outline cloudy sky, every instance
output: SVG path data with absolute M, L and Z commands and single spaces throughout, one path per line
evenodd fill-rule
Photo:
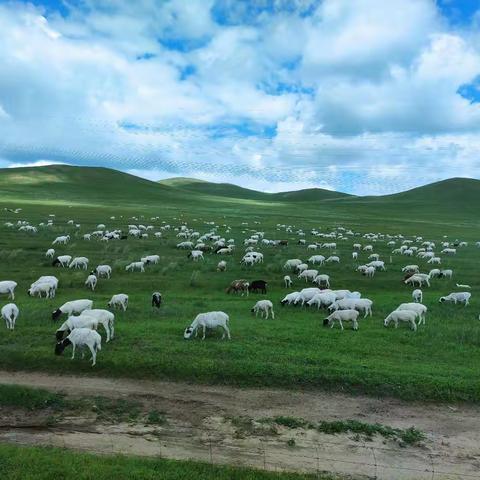
M 154 180 L 179 175 L 233 183 L 270 192 L 317 186 L 359 194 L 385 194 L 453 176 L 480 178 L 480 2 L 474 0 L 36 0 L 29 2 L 0 1 L 0 167 L 57 163 L 112 167 Z

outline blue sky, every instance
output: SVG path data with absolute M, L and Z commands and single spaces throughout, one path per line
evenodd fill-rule
M 386 194 L 453 176 L 480 177 L 480 3 L 472 0 L 293 0 L 136 0 L 36 0 L 32 2 L 0 1 L 0 168 L 55 163 L 109 166 L 154 180 L 179 175 L 233 183 L 270 192 L 319 186 L 359 194 Z

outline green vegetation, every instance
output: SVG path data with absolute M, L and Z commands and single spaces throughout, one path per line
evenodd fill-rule
M 14 385 L 6 385 L 0 384 L 0 406 L 22 408 L 29 410 L 51 409 L 58 410 L 66 407 L 64 395 L 47 391 L 42 389 L 35 389 L 27 387 L 23 387 Z
M 276 473 L 243 468 L 228 467 L 188 461 L 179 461 L 159 459 L 150 459 L 122 456 L 98 456 L 54 448 L 24 447 L 0 444 L 0 479 L 5 480 L 47 480 L 53 478 L 75 478 L 81 480 L 109 480 L 113 478 L 120 480 L 140 479 L 145 480 L 178 480 L 182 479 L 213 480 L 303 480 L 309 479 L 332 480 L 339 477 L 328 475 L 307 475 L 288 473 Z
M 461 400 L 477 402 L 480 397 L 480 324 L 478 317 L 480 298 L 476 285 L 480 250 L 473 245 L 480 237 L 475 192 L 480 193 L 480 181 L 454 180 L 437 184 L 424 192 L 416 190 L 395 196 L 300 202 L 280 200 L 237 199 L 189 192 L 178 187 L 162 185 L 104 169 L 87 169 L 59 166 L 0 171 L 0 257 L 3 278 L 18 281 L 15 300 L 21 311 L 14 333 L 3 330 L 0 339 L 0 365 L 6 369 L 42 370 L 56 373 L 178 380 L 246 386 L 331 389 L 420 400 L 444 401 Z M 387 263 L 387 272 L 378 272 L 372 281 L 356 273 L 351 258 L 351 244 L 359 238 L 338 242 L 339 265 L 327 265 L 320 270 L 331 276 L 333 288 L 355 289 L 374 301 L 374 316 L 360 321 L 360 331 L 322 328 L 323 311 L 279 306 L 284 293 L 282 264 L 289 258 L 307 259 L 311 254 L 297 243 L 298 235 L 277 229 L 277 224 L 290 224 L 307 232 L 307 240 L 320 240 L 309 235 L 311 227 L 327 232 L 340 225 L 361 233 L 374 232 L 409 235 L 417 234 L 439 243 L 446 236 L 471 242 L 454 257 L 444 258 L 442 267 L 454 269 L 454 279 L 434 279 L 431 288 L 424 288 L 424 302 L 429 308 L 426 326 L 413 333 L 402 324 L 398 329 L 384 328 L 381 320 L 401 302 L 410 301 L 411 290 L 402 283 L 401 266 L 417 262 L 425 272 L 431 266 L 421 259 L 390 255 L 392 248 L 379 241 L 374 248 Z M 94 368 L 79 355 L 71 362 L 69 348 L 61 358 L 53 355 L 55 325 L 51 320 L 51 312 L 65 301 L 77 298 L 91 298 L 96 308 L 105 308 L 112 294 L 123 292 L 130 295 L 128 312 L 116 312 L 116 340 L 104 345 Z M 233 257 L 227 257 L 227 273 L 216 272 L 218 255 L 206 254 L 204 263 L 187 260 L 185 251 L 174 249 L 178 239 L 173 229 L 160 238 L 111 242 L 83 241 L 80 235 L 96 229 L 97 223 L 105 223 L 109 229 L 123 228 L 130 223 L 161 226 L 163 221 L 175 226 L 183 222 L 203 233 L 212 228 L 204 222 L 217 222 L 219 235 L 234 238 L 238 247 Z M 112 280 L 100 280 L 94 293 L 83 287 L 87 272 L 53 268 L 44 255 L 55 235 L 70 233 L 73 239 L 66 247 L 56 247 L 57 253 L 87 256 L 92 267 L 104 262 L 113 266 Z M 206 340 L 184 341 L 182 331 L 200 311 L 225 310 L 231 317 L 232 342 L 220 341 L 218 332 L 210 332 Z M 249 298 L 225 294 L 225 287 L 235 278 L 264 279 L 270 283 L 267 297 L 273 301 L 277 318 L 265 321 L 250 315 L 250 308 L 262 295 L 252 294 Z M 249 269 L 240 266 L 244 238 L 258 228 L 270 239 L 289 239 L 288 248 L 262 247 L 266 262 Z M 61 286 L 55 299 L 29 298 L 25 292 L 30 284 L 41 275 L 57 274 Z M 455 290 L 455 282 L 473 284 L 471 306 L 439 305 L 438 297 Z M 3 226 L 6 221 L 28 220 L 35 225 L 47 221 L 49 214 L 55 214 L 55 227 L 31 235 Z M 125 273 L 124 265 L 146 254 L 160 254 L 160 265 L 148 266 L 145 273 Z M 161 291 L 165 300 L 159 312 L 152 311 L 149 298 L 154 290 Z M 79 230 L 66 224 L 71 219 L 82 225 Z M 2 208 L 23 208 L 18 215 Z M 456 194 L 465 183 L 466 198 Z M 305 286 L 293 277 L 295 290 Z M 366 261 L 367 255 L 362 252 L 359 259 Z M 232 226 L 229 233 L 223 225 Z
M 371 424 L 355 420 L 323 421 L 316 423 L 309 422 L 300 418 L 279 416 L 272 419 L 262 419 L 262 422 L 270 424 L 282 426 L 292 429 L 302 428 L 305 429 L 313 429 L 325 434 L 332 435 L 344 433 L 352 433 L 363 438 L 365 440 L 370 440 L 376 435 L 401 441 L 404 445 L 416 445 L 422 442 L 425 438 L 425 434 L 414 427 L 404 429 L 394 428 L 376 423 Z

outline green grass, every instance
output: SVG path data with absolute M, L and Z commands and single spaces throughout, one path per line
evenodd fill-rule
M 0 479 L 5 480 L 49 480 L 53 478 L 73 478 L 81 480 L 109 480 L 113 478 L 120 480 L 142 479 L 169 480 L 181 480 L 185 479 L 206 480 L 302 480 L 312 479 L 325 480 L 339 478 L 329 475 L 307 475 L 288 473 L 275 473 L 243 468 L 220 466 L 188 461 L 179 461 L 159 459 L 150 459 L 122 456 L 98 456 L 69 451 L 64 449 L 53 448 L 23 447 L 0 444 Z
M 431 194 L 421 215 L 393 197 L 341 200 L 299 204 L 294 202 L 241 200 L 194 194 L 179 194 L 180 190 L 101 169 L 72 169 L 56 166 L 41 170 L 38 179 L 27 168 L 14 173 L 24 181 L 14 184 L 10 173 L 0 175 L 0 244 L 1 278 L 18 281 L 16 301 L 21 311 L 15 332 L 2 331 L 0 338 L 0 365 L 6 369 L 40 370 L 57 373 L 176 380 L 258 387 L 317 388 L 400 397 L 415 400 L 479 402 L 480 396 L 480 323 L 477 317 L 480 309 L 477 268 L 480 251 L 473 243 L 480 239 L 478 215 L 467 209 L 460 221 L 449 208 L 444 211 L 428 206 L 435 195 Z M 311 255 L 297 243 L 297 235 L 277 229 L 277 224 L 290 224 L 307 232 L 307 241 L 313 240 L 308 233 L 313 226 L 327 233 L 340 224 L 359 232 L 417 234 L 438 243 L 446 236 L 471 242 L 454 257 L 444 259 L 443 268 L 454 268 L 454 280 L 434 280 L 431 289 L 424 289 L 424 302 L 428 307 L 427 325 L 414 333 L 403 326 L 385 329 L 381 321 L 397 304 L 410 300 L 410 289 L 402 284 L 400 269 L 406 263 L 418 263 L 423 271 L 430 269 L 423 260 L 394 256 L 389 264 L 391 248 L 379 241 L 374 248 L 387 263 L 388 272 L 379 272 L 372 281 L 356 273 L 350 259 L 352 242 L 367 243 L 359 237 L 337 243 L 342 263 L 320 269 L 331 276 L 333 288 L 357 290 L 374 301 L 374 317 L 360 321 L 360 331 L 322 328 L 324 313 L 279 306 L 279 302 L 286 292 L 282 284 L 284 261 L 289 258 L 307 258 Z M 129 311 L 116 313 L 116 340 L 103 346 L 94 369 L 86 359 L 70 360 L 68 350 L 62 358 L 53 355 L 55 325 L 49 317 L 52 311 L 67 300 L 91 297 L 96 308 L 104 308 L 112 294 L 122 292 L 130 294 Z M 228 261 L 227 273 L 216 273 L 217 255 L 206 255 L 206 262 L 194 263 L 186 259 L 186 252 L 173 248 L 178 241 L 173 230 L 160 239 L 153 238 L 105 243 L 83 241 L 80 236 L 104 222 L 110 228 L 125 228 L 130 223 L 161 226 L 163 221 L 175 226 L 184 221 L 202 233 L 211 228 L 205 221 L 216 221 L 220 235 L 236 239 L 237 251 Z M 70 232 L 73 241 L 56 252 L 89 257 L 92 266 L 106 262 L 114 267 L 112 280 L 100 280 L 94 294 L 83 287 L 87 272 L 53 268 L 43 255 L 56 235 Z M 231 280 L 239 278 L 267 279 L 276 314 L 275 321 L 256 319 L 249 310 L 262 295 L 252 295 L 248 298 L 225 295 L 225 288 Z M 184 341 L 182 331 L 200 311 L 225 310 L 231 317 L 232 342 L 220 341 L 218 332 L 210 333 L 205 341 Z M 243 239 L 255 229 L 265 230 L 266 238 L 291 240 L 288 249 L 264 247 L 265 263 L 248 270 L 240 266 Z M 25 292 L 33 279 L 53 273 L 61 280 L 57 298 L 49 300 L 28 297 Z M 455 281 L 474 285 L 470 307 L 438 304 L 438 297 L 455 290 Z M 55 228 L 30 235 L 6 228 L 3 222 L 26 219 L 35 224 L 48 220 L 48 214 L 55 214 Z M 160 254 L 160 265 L 147 267 L 146 273 L 126 274 L 123 266 L 145 254 Z M 159 289 L 165 298 L 160 312 L 152 312 L 149 295 Z M 66 223 L 70 218 L 81 224 L 80 232 Z M 16 215 L 2 208 L 23 207 L 22 212 Z M 476 188 L 474 181 L 468 188 L 468 200 Z M 296 280 L 294 289 L 305 287 Z M 54 175 L 44 181 L 41 175 Z M 223 225 L 232 226 L 228 234 Z
M 58 410 L 62 409 L 66 406 L 64 395 L 47 391 L 42 389 L 36 389 L 14 385 L 6 385 L 0 384 L 0 406 L 22 408 L 29 410 L 53 409 Z

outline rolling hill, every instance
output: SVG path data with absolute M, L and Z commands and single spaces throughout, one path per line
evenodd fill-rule
M 225 183 L 214 183 L 186 178 L 177 178 L 154 182 L 111 169 L 96 167 L 78 167 L 63 165 L 52 165 L 43 167 L 30 167 L 10 169 L 0 169 L 0 202 L 10 202 L 72 204 L 87 206 L 132 207 L 153 208 L 158 207 L 180 209 L 184 211 L 204 210 L 213 211 L 223 208 L 228 212 L 243 215 L 254 206 L 256 211 L 278 216 L 287 215 L 316 217 L 317 213 L 339 219 L 377 218 L 379 222 L 394 219 L 405 221 L 409 219 L 433 223 L 445 220 L 479 226 L 478 201 L 480 197 L 480 180 L 453 178 L 392 195 L 359 197 L 321 189 L 310 189 L 272 194 L 248 189 Z

